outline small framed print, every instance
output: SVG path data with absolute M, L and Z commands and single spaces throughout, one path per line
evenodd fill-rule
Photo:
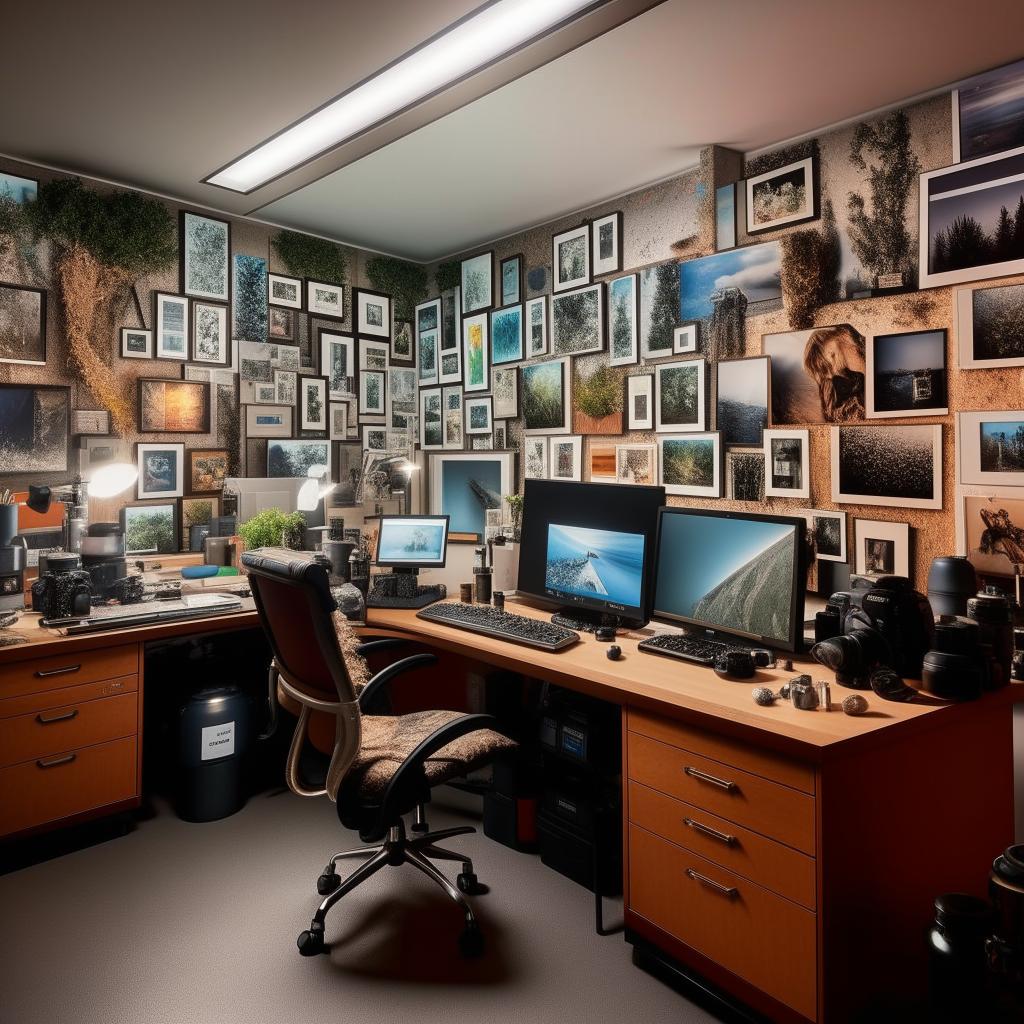
M 268 273 L 267 277 L 268 289 L 268 306 L 277 307 L 301 311 L 303 290 L 301 279 L 274 273 Z
M 809 466 L 809 431 L 805 429 L 764 429 L 763 434 L 765 469 L 765 497 L 810 498 Z
M 768 426 L 770 358 L 765 355 L 718 360 L 717 367 L 716 425 L 722 436 L 722 443 L 726 446 L 761 447 L 763 430 Z
M 765 495 L 765 462 L 763 449 L 743 449 L 734 447 L 725 452 L 725 497 L 730 500 L 757 502 L 763 502 Z
M 492 250 L 462 260 L 460 265 L 461 305 L 461 312 L 464 316 L 490 309 L 493 305 L 493 268 L 494 254 Z
M 492 393 L 494 400 L 494 417 L 501 419 L 515 419 L 519 417 L 519 375 L 518 366 L 492 368 Z
M 295 338 L 295 318 L 296 314 L 293 309 L 277 307 L 270 307 L 268 311 L 268 337 L 270 342 L 293 342 Z
M 553 437 L 549 439 L 550 448 L 548 464 L 550 478 L 563 480 L 578 481 L 582 480 L 582 435 Z
M 552 235 L 553 292 L 558 292 L 590 285 L 591 279 L 590 224 L 585 224 L 578 227 Z
M 154 498 L 179 497 L 183 496 L 184 468 L 184 444 L 167 442 L 145 443 L 140 442 L 136 446 L 136 456 L 138 473 L 137 486 L 137 495 L 139 499 Z
M 294 409 L 290 406 L 260 405 L 247 405 L 245 409 L 246 431 L 247 438 L 290 438 L 293 432 Z
M 210 382 L 141 377 L 136 380 L 137 392 L 137 425 L 140 433 L 169 433 L 173 434 L 192 433 L 210 434 Z
M 530 358 L 547 354 L 548 348 L 548 332 L 547 295 L 527 300 L 525 306 L 524 326 L 526 334 L 526 355 Z
M 191 297 L 227 304 L 230 300 L 230 222 L 183 210 L 179 214 L 181 293 Z
M 392 330 L 391 297 L 386 294 L 363 289 L 354 289 L 354 298 L 356 325 L 355 330 L 358 335 L 369 336 L 386 339 L 390 342 Z
M 294 371 L 274 370 L 274 404 L 295 405 L 297 400 L 297 386 L 298 374 Z
M 628 431 L 654 430 L 654 374 L 640 374 L 626 377 L 626 418 Z
M 158 292 L 154 292 L 155 352 L 155 357 L 159 359 L 187 361 L 189 353 L 189 299 L 180 295 Z
M 385 426 L 370 425 L 362 427 L 363 449 L 367 452 L 379 455 L 385 455 L 388 449 L 387 444 L 388 432 Z
M 413 327 L 412 321 L 395 319 L 393 326 L 393 336 L 391 346 L 391 362 L 396 364 L 412 366 L 416 364 L 416 351 Z
M 587 465 L 588 469 L 588 480 L 593 481 L 605 481 L 614 482 L 616 478 L 616 444 L 590 438 L 588 445 Z
M 705 398 L 706 392 L 706 363 L 703 357 L 680 362 L 659 364 L 656 368 L 655 409 L 655 431 L 676 433 L 690 431 L 700 432 L 705 430 L 706 422 Z
M 684 354 L 695 353 L 698 349 L 700 321 L 689 321 L 675 328 L 673 334 L 673 354 Z
M 106 410 L 71 410 L 70 433 L 74 435 L 106 436 L 110 434 L 110 412 Z
M 896 575 L 910 578 L 910 524 L 864 519 L 854 519 L 855 556 L 853 569 L 857 575 L 874 576 Z
M 524 434 L 572 434 L 571 360 L 568 356 L 564 358 L 524 364 L 520 369 L 520 396 L 523 421 Z
M 300 407 L 300 430 L 326 431 L 328 427 L 328 417 L 327 413 L 329 384 L 327 378 L 321 377 L 303 376 L 299 387 Z
M 346 441 L 348 436 L 348 424 L 349 402 L 329 402 L 329 440 L 334 441 Z
M 153 332 L 149 329 L 122 327 L 120 331 L 120 353 L 122 358 L 143 359 L 154 359 L 154 345 Z
M 191 494 L 199 494 L 220 493 L 223 489 L 225 479 L 228 473 L 229 453 L 226 449 L 201 448 L 203 449 L 191 449 L 186 452 L 187 460 L 187 477 Z
M 592 252 L 592 273 L 594 277 L 622 271 L 622 228 L 623 216 L 621 210 L 593 220 L 591 228 Z
M 306 304 L 307 312 L 312 316 L 337 320 L 343 320 L 345 315 L 344 298 L 344 286 L 339 284 L 333 284 L 307 279 L 306 284 Z
M 489 317 L 487 313 L 475 313 L 462 318 L 463 352 L 463 384 L 466 392 L 490 391 L 489 342 Z M 423 373 L 421 365 L 421 385 L 423 382 Z
M 957 288 L 954 293 L 959 357 L 958 364 L 961 369 L 971 369 L 1024 366 L 1024 282 L 1000 285 Z
M 658 437 L 660 477 L 667 494 L 686 496 L 719 498 L 721 493 L 721 452 L 719 435 L 716 431 Z
M 831 471 L 832 501 L 838 504 L 846 503 L 930 509 L 942 509 L 942 425 L 905 425 L 874 424 L 836 426 L 831 428 Z
M 553 296 L 551 303 L 551 350 L 553 354 L 568 356 L 603 352 L 605 344 L 604 283 L 598 283 Z
M 523 438 L 523 453 L 524 479 L 548 479 L 549 438 L 541 436 Z
M 443 431 L 443 448 L 448 449 L 463 449 L 465 440 L 464 403 L 464 396 L 461 387 L 455 386 L 442 387 Z
M 617 483 L 636 485 L 655 485 L 657 481 L 657 446 L 653 444 L 624 444 L 615 446 L 615 479 Z
M 8 363 L 30 365 L 46 365 L 46 318 L 47 296 L 45 289 L 4 283 L 0 283 L 0 363 Z M 10 196 L 10 192 L 3 187 L 5 176 L 0 173 L 0 199 Z
M 499 267 L 500 293 L 500 305 L 505 306 L 517 304 L 521 301 L 523 256 L 518 254 L 501 260 Z
M 847 562 L 847 516 L 845 512 L 813 509 L 808 509 L 804 513 L 808 526 L 808 531 L 813 544 L 816 558 L 821 561 Z
M 746 225 L 748 234 L 754 234 L 813 219 L 816 215 L 816 195 L 814 158 L 810 157 L 750 178 L 746 180 Z
M 959 459 L 959 483 L 971 485 L 1024 487 L 1024 411 L 994 411 L 958 413 L 956 449 Z
M 609 353 L 609 364 L 615 366 L 636 364 L 639 359 L 639 330 L 637 274 L 628 274 L 608 281 Z
M 320 371 L 329 380 L 329 396 L 332 401 L 348 400 L 355 397 L 356 362 L 355 351 L 355 339 L 351 336 L 321 329 L 319 334 L 320 350 Z
M 716 188 L 716 214 L 715 218 L 716 232 L 716 251 L 721 252 L 735 248 L 737 244 L 736 199 L 736 182 Z
M 386 409 L 386 371 L 368 370 L 360 372 L 359 379 L 359 401 L 358 412 L 360 416 L 385 415 Z
M 465 434 L 472 435 L 492 434 L 493 429 L 493 396 L 485 396 L 473 397 L 466 397 L 464 404 L 465 420 Z
M 262 383 L 257 383 L 253 385 L 253 404 L 277 404 L 277 385 L 273 383 L 266 384 Z
M 419 392 L 419 440 L 420 448 L 426 451 L 442 449 L 444 445 L 444 414 L 442 406 L 442 388 L 438 387 L 422 388 Z
M 207 365 L 228 366 L 231 361 L 231 347 L 228 335 L 228 310 L 226 306 L 193 299 L 192 306 L 191 362 Z
M 377 341 L 370 339 L 358 338 L 359 368 L 360 372 L 365 371 L 386 371 L 389 365 L 390 347 L 389 343 Z
M 865 387 L 866 417 L 871 418 L 890 418 L 947 415 L 946 329 L 927 330 L 873 335 L 866 338 L 866 362 Z
M 523 308 L 522 304 L 516 304 L 508 307 L 492 309 L 490 315 L 491 367 L 523 361 L 524 353 Z
M 438 355 L 438 384 L 457 384 L 462 382 L 462 346 L 458 345 L 449 350 L 441 349 Z

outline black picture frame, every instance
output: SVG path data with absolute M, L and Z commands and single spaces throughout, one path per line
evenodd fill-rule
M 63 394 L 63 415 L 64 433 L 62 449 L 64 458 L 62 466 L 52 465 L 41 466 L 39 460 L 39 451 L 33 437 L 33 447 L 27 454 L 28 462 L 23 466 L 10 467 L 11 463 L 7 461 L 0 463 L 0 476 L 26 474 L 37 476 L 42 473 L 67 473 L 71 463 L 71 433 L 70 429 L 71 407 L 71 387 L 60 385 L 0 382 L 0 395 L 10 391 L 49 392 L 59 392 Z M 9 438 L 14 435 L 5 419 L 10 413 L 8 403 L 0 401 L 0 437 Z
M 412 320 L 401 318 L 392 318 L 392 335 L 390 347 L 390 362 L 396 366 L 407 367 L 417 367 L 417 343 L 415 325 Z M 395 341 L 398 335 L 397 327 L 402 324 L 408 328 L 409 338 L 410 356 L 396 356 Z
M 494 306 L 494 262 L 495 256 L 494 249 L 476 252 L 473 256 L 460 259 L 460 312 L 463 319 L 467 316 L 484 312 L 489 312 Z M 467 299 L 463 273 L 464 265 L 479 259 L 486 256 L 489 262 L 490 287 L 487 303 L 471 308 L 467 308 Z M 441 338 L 439 333 L 439 352 Z
M 183 363 L 189 361 L 191 350 L 192 316 L 191 309 L 192 299 L 183 294 L 154 290 L 152 294 L 153 311 L 152 316 L 153 358 L 162 362 Z M 182 356 L 174 356 L 160 355 L 161 344 L 160 319 L 160 304 L 162 298 L 182 300 L 186 305 L 185 314 L 184 347 Z
M 161 377 L 139 377 L 136 382 L 137 387 L 136 402 L 136 422 L 140 434 L 210 434 L 210 383 L 203 381 L 189 381 L 180 379 Z M 144 415 L 143 402 L 143 385 L 151 383 L 196 389 L 200 389 L 203 403 L 203 421 L 200 429 L 187 429 L 150 426 Z
M 391 342 L 393 333 L 393 298 L 390 294 L 366 288 L 354 288 L 352 292 L 352 333 L 358 336 L 379 341 Z M 378 333 L 376 329 L 366 330 L 361 322 L 360 307 L 360 299 L 364 296 L 370 296 L 387 300 L 387 315 L 385 319 L 386 333 Z
M 523 296 L 523 277 L 524 257 L 522 253 L 518 253 L 499 260 L 498 289 L 500 301 L 497 306 L 503 307 L 521 303 Z M 506 264 L 517 263 L 517 284 L 515 296 L 506 299 L 504 289 L 504 269 Z
M 327 377 L 318 375 L 300 375 L 297 381 L 298 392 L 296 406 L 297 418 L 293 418 L 293 423 L 297 429 L 297 437 L 305 438 L 311 435 L 328 435 L 330 424 L 330 408 L 331 400 L 329 396 L 330 383 Z M 323 389 L 324 415 L 324 428 L 305 426 L 303 422 L 305 418 L 307 399 L 304 385 L 313 381 L 320 381 Z
M 288 309 L 294 312 L 302 312 L 305 308 L 305 284 L 304 279 L 290 275 L 277 273 L 268 269 L 267 280 L 267 302 L 268 308 Z M 298 298 L 298 305 L 272 301 L 272 281 L 273 277 L 294 284 Z
M 621 274 L 623 267 L 623 240 L 624 220 L 622 211 L 618 210 L 592 219 L 590 227 L 591 231 L 590 243 L 591 247 L 591 279 L 600 278 L 613 274 Z M 615 225 L 616 249 L 614 266 L 598 269 L 599 225 L 605 221 L 613 221 Z
M 213 217 L 204 212 L 184 209 L 179 211 L 178 223 L 179 229 L 179 292 L 183 296 L 213 303 L 231 306 L 232 300 L 233 275 L 231 233 L 231 222 L 222 218 Z M 187 215 L 225 225 L 227 240 L 226 257 L 226 294 L 222 296 L 214 296 L 204 293 L 194 292 L 187 289 L 186 270 L 186 244 L 185 225 Z M 156 324 L 154 319 L 154 333 Z
M 223 368 L 232 365 L 231 310 L 229 306 L 221 303 L 197 299 L 193 299 L 190 304 L 188 349 L 189 355 L 188 361 L 197 365 Z M 197 310 L 203 307 L 215 308 L 223 311 L 224 317 L 224 328 L 225 334 L 224 359 L 213 361 L 198 358 L 196 348 L 196 320 Z
M 10 358 L 0 354 L 0 363 L 11 365 L 28 365 L 45 366 L 47 349 L 47 293 L 46 289 L 9 282 L 0 281 L 0 291 L 6 290 L 14 292 L 23 292 L 36 293 L 38 297 L 39 307 L 38 329 L 42 352 L 42 359 L 26 359 Z
M 169 554 L 179 552 L 181 546 L 180 523 L 179 519 L 180 507 L 180 497 L 159 499 L 132 501 L 122 506 L 119 512 L 119 521 L 126 547 L 126 554 L 140 554 L 148 549 L 129 550 L 127 546 L 128 540 L 127 519 L 129 510 L 133 509 L 158 507 L 171 509 L 172 533 L 172 546 L 165 551 L 157 549 L 157 554 Z
M 305 278 L 304 283 L 305 290 L 304 295 L 305 310 L 311 318 L 323 319 L 339 323 L 345 321 L 345 289 L 343 284 L 336 284 L 315 279 Z M 314 309 L 310 303 L 310 289 L 317 286 L 339 291 L 341 298 L 341 304 L 340 315 L 324 312 L 318 308 Z

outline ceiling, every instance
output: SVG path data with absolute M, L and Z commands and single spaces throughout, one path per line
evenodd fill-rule
M 9 40 L 0 69 L 2 96 L 18 98 L 0 107 L 0 153 L 129 184 L 231 213 L 242 213 L 424 262 L 455 253 L 672 175 L 696 162 L 700 147 L 715 142 L 745 150 L 758 149 L 930 90 L 1021 56 L 1024 7 L 1018 0 L 988 0 L 984 18 L 965 19 L 965 0 L 863 0 L 854 8 L 812 0 L 666 0 L 614 0 L 583 20 L 247 197 L 202 184 L 203 177 L 478 6 L 480 0 L 376 0 L 372 3 L 301 0 L 286 6 L 267 0 L 181 0 L 171 7 L 110 0 L 102 5 L 64 4 L 57 32 L 47 5 L 22 5 L 4 20 Z

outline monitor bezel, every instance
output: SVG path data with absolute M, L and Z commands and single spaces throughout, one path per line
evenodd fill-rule
M 804 575 L 805 569 L 805 543 L 806 520 L 802 517 L 679 506 L 666 506 L 659 510 L 651 602 L 651 620 L 664 624 L 691 627 L 707 639 L 723 641 L 740 640 L 799 654 L 803 644 L 805 595 Z M 785 640 L 748 633 L 657 609 L 658 580 L 665 516 L 687 515 L 746 521 L 776 523 L 796 527 L 796 556 L 793 561 L 792 598 L 790 617 L 790 634 Z
M 403 569 L 420 568 L 429 569 L 442 568 L 446 566 L 450 515 L 386 514 L 379 517 L 379 526 L 377 536 L 377 546 L 374 555 L 374 565 L 383 568 L 399 568 Z M 379 557 L 380 547 L 387 521 L 406 521 L 412 519 L 423 521 L 443 522 L 444 526 L 441 561 L 429 560 L 393 560 L 381 561 Z

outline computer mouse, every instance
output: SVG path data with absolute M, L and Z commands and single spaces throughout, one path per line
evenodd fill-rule
M 613 644 L 607 649 L 606 654 L 609 660 L 617 660 L 622 656 L 621 646 Z

